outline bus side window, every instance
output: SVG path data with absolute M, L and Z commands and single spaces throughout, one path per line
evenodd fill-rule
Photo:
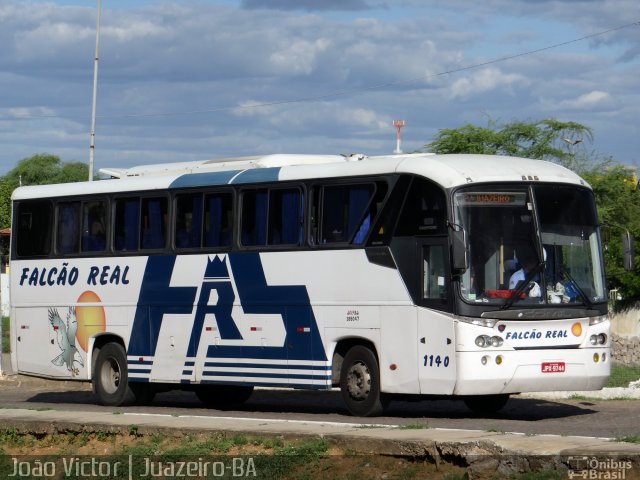
M 446 220 L 447 216 L 446 203 L 444 192 L 438 187 L 424 179 L 414 178 L 408 194 L 396 228 L 396 236 L 402 236 L 425 235 L 441 235 L 446 234 Z
M 80 202 L 59 202 L 58 207 L 57 232 L 57 249 L 58 253 L 65 254 L 78 253 L 79 249 L 80 229 L 79 215 L 80 213 Z
M 294 188 L 290 189 L 275 189 L 270 192 L 269 199 L 269 206 L 268 243 L 271 245 L 301 245 L 303 242 L 303 217 L 304 199 L 299 189 Z
M 204 208 L 205 208 L 204 221 L 204 246 L 213 248 L 230 246 L 232 238 L 233 212 L 233 197 L 231 193 L 224 192 L 205 195 Z
M 259 189 L 257 190 L 248 190 L 243 192 L 242 197 L 241 236 L 241 244 L 245 246 L 261 246 L 266 245 L 267 223 L 268 201 L 268 193 L 267 189 Z
M 142 198 L 142 216 L 141 241 L 142 249 L 160 249 L 166 246 L 167 207 L 168 203 L 166 197 L 160 197 L 156 198 Z
M 140 216 L 139 207 L 140 201 L 138 197 L 132 198 L 123 198 L 117 199 L 116 204 L 114 247 L 116 251 L 136 251 L 138 247 L 139 220 Z
M 323 188 L 322 197 L 320 244 L 345 243 L 352 240 L 357 244 L 363 242 L 372 221 L 368 207 L 375 188 L 373 184 L 361 184 L 357 185 L 347 185 L 327 186 Z
M 106 247 L 106 227 L 107 223 L 106 219 L 107 205 L 105 200 L 99 200 L 101 201 L 83 202 L 82 219 L 83 224 L 82 231 L 81 252 L 98 252 L 105 251 Z
M 175 238 L 175 246 L 178 248 L 196 248 L 201 246 L 203 209 L 203 193 L 196 193 L 194 194 L 182 194 L 176 195 L 176 207 Z
M 20 202 L 17 206 L 17 226 L 16 249 L 17 256 L 26 258 L 27 257 L 45 256 L 50 253 L 51 243 L 51 236 L 53 220 L 52 203 L 48 200 L 38 200 L 34 201 L 26 201 Z

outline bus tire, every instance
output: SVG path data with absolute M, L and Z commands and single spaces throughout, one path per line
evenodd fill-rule
M 101 348 L 97 356 L 93 377 L 93 388 L 100 404 L 108 406 L 118 406 L 132 404 L 135 400 L 135 396 L 128 383 L 128 374 L 126 356 L 123 346 L 117 343 L 108 343 Z
M 355 416 L 379 416 L 384 410 L 384 404 L 380 389 L 380 374 L 376 357 L 370 349 L 360 344 L 351 348 L 344 357 L 340 377 L 340 387 L 344 403 L 351 414 Z
M 212 385 L 200 385 L 196 387 L 195 392 L 199 400 L 208 408 L 227 409 L 244 403 L 249 399 L 253 392 L 254 386 L 248 386 Z
M 477 414 L 492 414 L 497 412 L 504 407 L 509 399 L 509 394 L 495 394 L 493 395 L 484 395 L 470 396 L 465 398 L 464 401 L 467 407 L 473 412 Z

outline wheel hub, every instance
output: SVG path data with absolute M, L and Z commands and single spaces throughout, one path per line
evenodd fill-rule
M 355 362 L 350 368 L 348 372 L 347 381 L 348 390 L 351 397 L 358 400 L 363 400 L 367 398 L 371 390 L 371 375 L 367 365 L 362 362 Z

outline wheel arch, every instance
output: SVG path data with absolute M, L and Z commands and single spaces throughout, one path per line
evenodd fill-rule
M 349 337 L 338 340 L 334 349 L 332 357 L 332 385 L 336 386 L 340 384 L 340 378 L 341 370 L 344 358 L 348 351 L 355 346 L 363 346 L 369 348 L 373 353 L 379 366 L 380 361 L 377 347 L 373 341 L 367 338 L 359 337 Z
M 115 343 L 119 344 L 126 350 L 124 339 L 120 335 L 106 332 L 108 333 L 101 333 L 91 338 L 89 342 L 89 348 L 90 354 L 87 355 L 87 360 L 88 364 L 87 369 L 89 375 L 89 379 L 92 380 L 94 376 L 94 368 L 97 357 L 101 348 L 110 343 Z

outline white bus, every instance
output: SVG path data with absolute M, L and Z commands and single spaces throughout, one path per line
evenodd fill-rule
M 474 412 L 499 410 L 514 392 L 602 389 L 610 374 L 610 329 L 599 227 L 592 190 L 578 175 L 556 164 L 528 159 L 495 156 L 414 154 L 375 157 L 282 155 L 105 170 L 114 179 L 74 184 L 20 187 L 14 192 L 11 255 L 11 308 L 12 360 L 19 373 L 57 379 L 91 381 L 99 402 L 108 406 L 150 401 L 157 391 L 179 388 L 192 389 L 208 406 L 228 406 L 247 400 L 256 386 L 327 390 L 338 386 L 350 414 L 361 416 L 379 415 L 394 396 L 407 399 L 446 395 L 463 399 Z

